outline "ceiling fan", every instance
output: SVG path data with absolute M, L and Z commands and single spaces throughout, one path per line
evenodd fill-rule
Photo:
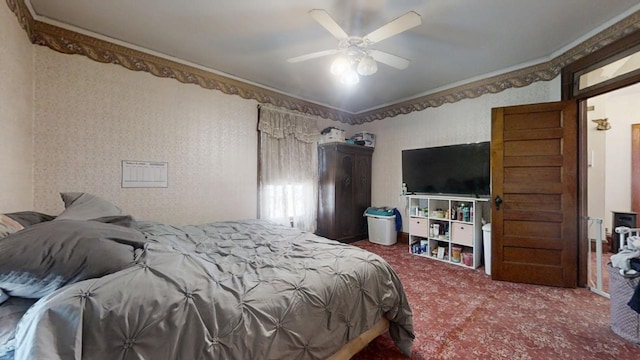
M 338 48 L 320 51 L 287 59 L 291 63 L 296 63 L 320 57 L 338 54 L 339 56 L 333 62 L 331 66 L 331 73 L 340 76 L 341 83 L 350 84 L 358 83 L 359 75 L 368 76 L 377 72 L 377 62 L 399 69 L 406 69 L 409 65 L 411 60 L 382 51 L 369 48 L 370 46 L 421 24 L 421 16 L 414 11 L 410 11 L 362 37 L 356 36 L 349 36 L 335 21 L 328 12 L 322 9 L 314 9 L 309 11 L 312 18 L 338 39 Z

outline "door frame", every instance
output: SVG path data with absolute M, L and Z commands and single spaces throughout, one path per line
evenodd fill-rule
M 586 287 L 588 283 L 588 211 L 587 194 L 588 190 L 587 177 L 588 165 L 587 158 L 588 154 L 587 145 L 587 99 L 599 95 L 625 87 L 640 82 L 640 71 L 635 71 L 582 90 L 577 87 L 579 76 L 587 72 L 615 61 L 636 51 L 640 51 L 640 31 L 636 31 L 593 52 L 563 67 L 561 71 L 561 100 L 573 100 L 578 102 L 578 203 L 578 286 Z
M 632 161 L 631 165 L 632 169 L 632 180 L 631 184 L 632 190 L 632 194 L 631 211 L 638 213 L 640 213 L 640 124 L 632 124 Z M 640 221 L 636 219 L 636 227 L 640 226 Z

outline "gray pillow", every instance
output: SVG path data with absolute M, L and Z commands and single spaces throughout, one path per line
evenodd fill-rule
M 131 266 L 134 262 L 134 247 L 142 247 L 146 241 L 144 235 L 137 230 L 116 225 L 92 221 L 60 220 L 37 224 L 10 235 L 0 241 L 0 289 L 8 295 L 30 298 L 40 298 L 68 284 L 86 279 L 100 277 Z
M 74 192 L 62 193 L 60 194 L 65 205 L 65 210 L 54 219 L 54 221 L 61 220 L 88 220 L 112 216 L 125 215 L 122 209 L 111 203 L 97 196 L 88 193 Z
M 94 221 L 112 224 L 127 227 L 133 227 L 133 223 L 135 222 L 131 215 L 120 215 L 116 216 L 108 216 L 89 220 Z
M 11 218 L 19 223 L 24 227 L 26 227 L 43 222 L 54 220 L 55 216 L 44 214 L 39 212 L 31 211 L 23 211 L 21 212 L 8 213 L 3 214 Z
M 0 214 L 0 239 L 1 239 L 7 236 L 23 229 L 24 227 L 23 225 L 11 218 L 4 214 Z

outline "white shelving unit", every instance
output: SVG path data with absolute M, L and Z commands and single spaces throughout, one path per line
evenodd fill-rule
M 474 269 L 480 266 L 482 259 L 482 208 L 479 203 L 490 200 L 481 198 L 455 197 L 424 195 L 408 195 L 410 216 L 409 238 L 409 252 L 415 255 L 446 262 Z

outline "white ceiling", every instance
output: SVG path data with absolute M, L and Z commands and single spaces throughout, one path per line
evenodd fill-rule
M 26 1 L 36 19 L 90 35 L 98 35 L 210 69 L 216 72 L 305 100 L 351 113 L 359 113 L 412 98 L 506 69 L 510 70 L 548 60 L 584 39 L 585 35 L 592 35 L 640 8 L 640 0 L 367 0 L 342 1 L 258 0 L 191 0 L 187 1 L 167 0 L 32 0 Z M 422 25 L 375 44 L 373 48 L 398 55 L 413 61 L 406 70 L 399 70 L 380 64 L 377 74 L 361 78 L 360 83 L 352 87 L 343 85 L 328 71 L 333 57 L 325 57 L 292 64 L 285 59 L 318 51 L 337 48 L 337 40 L 307 14 L 310 9 L 325 9 L 350 36 L 363 36 L 410 10 L 421 15 Z

